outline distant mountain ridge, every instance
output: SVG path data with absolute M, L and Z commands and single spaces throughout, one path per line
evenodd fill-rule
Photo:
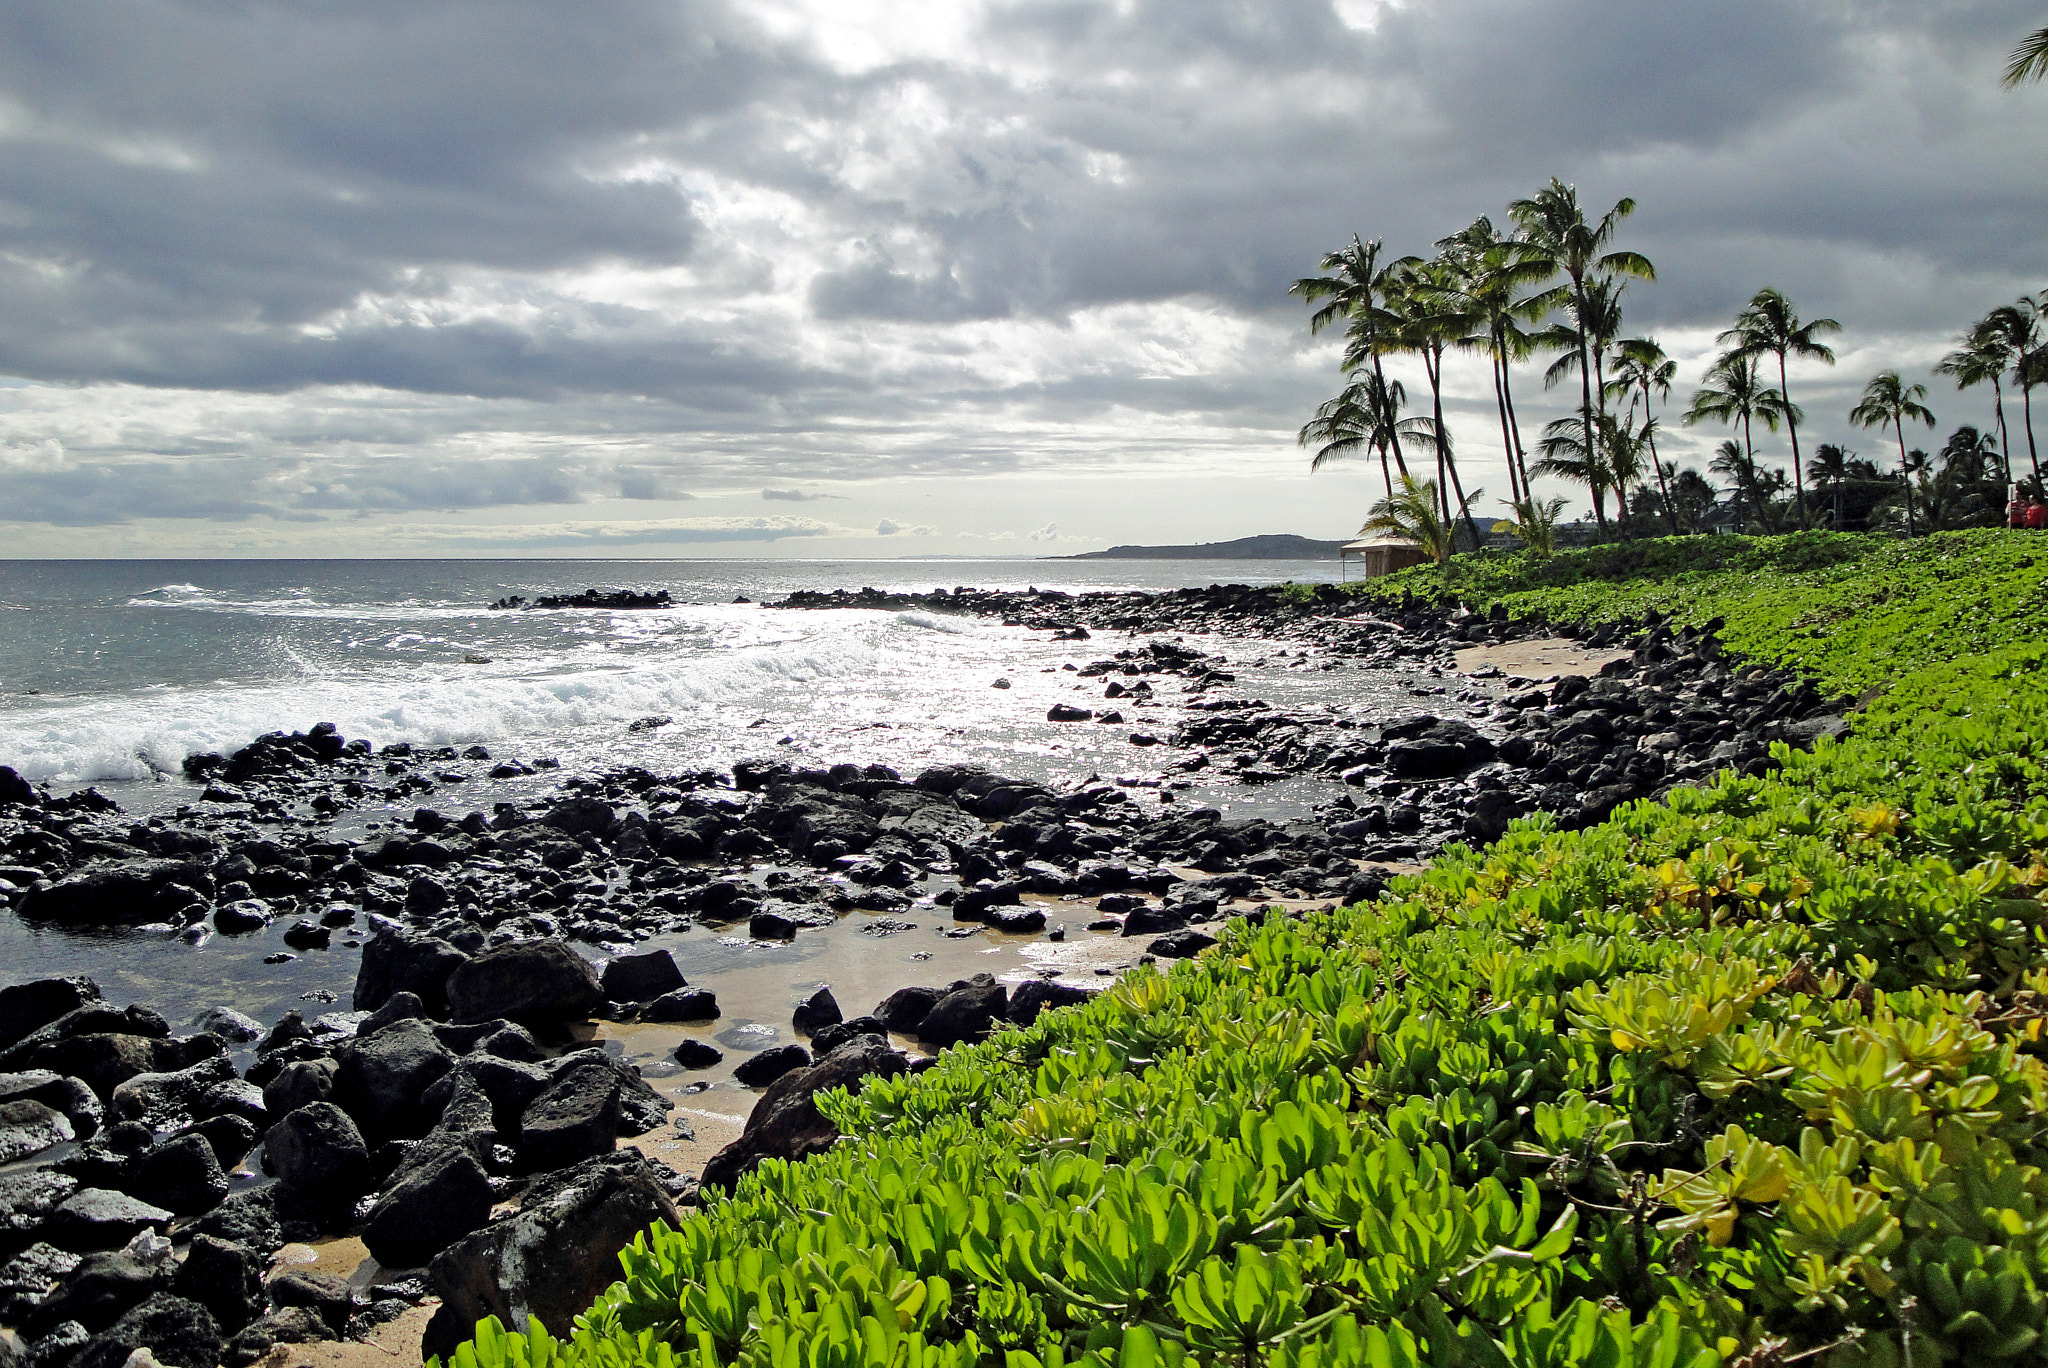
M 1195 545 L 1159 546 L 1119 545 L 1106 550 L 1044 559 L 1315 559 L 1335 557 L 1344 542 L 1312 539 L 1292 534 L 1264 534 L 1227 541 Z

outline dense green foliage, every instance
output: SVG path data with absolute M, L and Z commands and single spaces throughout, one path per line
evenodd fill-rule
M 1980 612 L 2002 631 L 2035 621 L 2048 541 L 2014 535 L 1888 546 L 1851 538 L 1678 542 L 1462 565 L 1463 591 L 1541 610 L 1727 615 L 1729 637 L 1848 685 L 1883 675 L 1888 631 L 1899 670 L 1847 740 L 1780 756 L 1782 769 L 1628 806 L 1602 826 L 1567 834 L 1538 816 L 1482 852 L 1455 847 L 1381 901 L 1299 921 L 1240 924 L 1199 960 L 1129 977 L 1093 1003 L 944 1056 L 933 1070 L 828 1101 L 848 1141 L 799 1166 L 773 1162 L 678 1230 L 651 1230 L 624 1256 L 625 1275 L 565 1342 L 486 1325 L 458 1365 L 759 1365 L 763 1368 L 1149 1368 L 1194 1362 L 1304 1368 L 1460 1365 L 1615 1368 L 2040 1362 L 2048 1305 L 2048 1188 L 2041 1030 L 2048 1006 L 2042 887 L 2048 883 L 2048 647 L 2012 643 L 1978 656 L 1961 626 Z
M 1431 603 L 1462 602 L 1481 610 L 1503 603 L 1511 615 L 1578 624 L 1642 621 L 1651 612 L 1689 623 L 1724 618 L 1723 639 L 1731 649 L 1749 658 L 1799 668 L 1825 689 L 1860 693 L 1942 661 L 1983 655 L 2019 642 L 2048 640 L 2048 536 L 1981 528 L 1908 540 L 1817 532 L 1767 538 L 1705 536 L 1644 540 L 1565 551 L 1546 559 L 1497 552 L 1457 557 L 1448 576 L 1429 566 L 1345 587 L 1369 603 L 1396 600 L 1407 594 Z

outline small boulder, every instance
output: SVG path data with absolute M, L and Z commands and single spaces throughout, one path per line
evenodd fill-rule
M 338 1063 L 334 1059 L 298 1060 L 285 1065 L 261 1090 L 267 1114 L 280 1118 L 313 1102 L 324 1102 L 332 1099 Z
M 904 1034 L 914 1034 L 926 1016 L 945 993 L 944 989 L 916 986 L 897 990 L 878 1004 L 873 1014 L 884 1022 L 889 1031 Z
M 702 989 L 682 989 L 665 994 L 646 1006 L 642 1011 L 639 1019 L 643 1022 L 676 1023 L 716 1019 L 721 1014 L 714 992 Z
M 794 1030 L 800 1035 L 811 1036 L 824 1027 L 844 1020 L 842 1010 L 828 987 L 821 987 L 796 1007 L 792 1020 Z
M 85 1255 L 40 1303 L 29 1328 L 43 1331 L 63 1321 L 75 1321 L 91 1331 L 103 1330 L 162 1287 L 166 1272 L 159 1261 L 140 1258 L 124 1250 Z
M 0 1176 L 0 1235 L 10 1247 L 25 1241 L 30 1232 L 36 1230 L 56 1207 L 82 1187 L 76 1176 L 41 1167 Z
M 1086 989 L 1049 980 L 1034 979 L 1020 985 L 1010 993 L 1005 1012 L 1007 1019 L 1020 1026 L 1030 1026 L 1047 1008 L 1077 1005 L 1090 1001 L 1095 994 Z
M 123 1368 L 137 1352 L 146 1350 L 164 1368 L 217 1368 L 225 1344 L 212 1313 L 198 1303 L 170 1293 L 157 1293 L 126 1313 L 106 1331 L 92 1339 L 72 1362 L 72 1368 Z
M 489 1220 L 493 1199 L 490 1180 L 472 1153 L 462 1145 L 427 1143 L 425 1156 L 410 1156 L 372 1208 L 361 1237 L 372 1255 L 388 1269 L 423 1265 L 455 1241 L 483 1227 Z
M 990 908 L 985 916 L 985 922 L 995 929 L 1014 934 L 1030 934 L 1044 930 L 1048 918 L 1040 908 L 1019 906 Z
M 600 979 L 602 990 L 606 998 L 619 1002 L 646 1002 L 687 985 L 671 951 L 663 949 L 615 957 L 607 963 Z
M 622 1085 L 616 1073 L 602 1061 L 588 1059 L 563 1070 L 527 1110 L 521 1120 L 518 1149 L 521 1165 L 529 1171 L 554 1170 L 612 1150 L 619 1128 Z
M 371 1185 L 371 1170 L 368 1148 L 350 1116 L 332 1103 L 315 1101 L 291 1113 L 270 1129 L 263 1142 L 267 1158 L 280 1183 L 325 1210 L 345 1209 Z
M 411 1021 L 394 1025 L 365 1040 L 354 1040 L 337 1051 L 334 1099 L 367 1134 L 378 1138 L 413 1137 L 423 1134 L 432 1120 L 421 1100 L 429 1087 L 451 1067 L 455 1058 L 423 1022 Z
M 50 1214 L 42 1230 L 43 1237 L 62 1248 L 82 1252 L 120 1248 L 140 1232 L 165 1228 L 174 1216 L 170 1211 L 115 1191 L 84 1187 L 63 1200 Z
M 907 1067 L 903 1056 L 889 1048 L 885 1038 L 861 1035 L 810 1067 L 793 1070 L 776 1079 L 756 1104 L 739 1139 L 726 1146 L 705 1165 L 702 1186 L 728 1190 L 765 1158 L 800 1159 L 830 1147 L 839 1136 L 836 1127 L 815 1107 L 816 1095 L 839 1087 L 857 1093 L 868 1077 L 898 1075 Z
M 303 1269 L 292 1269 L 270 1278 L 267 1288 L 272 1304 L 279 1309 L 297 1307 L 312 1311 L 333 1334 L 338 1336 L 345 1331 L 355 1306 L 355 1296 L 350 1283 L 340 1276 Z
M 0 1164 L 11 1163 L 76 1138 L 70 1121 L 64 1114 L 39 1101 L 24 1098 L 0 1103 Z
M 137 1166 L 134 1186 L 154 1202 L 183 1217 L 201 1214 L 220 1204 L 228 1194 L 229 1182 L 212 1147 L 204 1136 L 194 1133 L 161 1142 L 142 1158 Z
M 0 988 L 0 1048 L 10 1047 L 35 1031 L 82 1007 L 101 1001 L 100 990 L 92 979 L 82 976 L 46 978 Z
M 352 1004 L 358 1011 L 372 1011 L 384 1005 L 395 993 L 413 992 L 429 1015 L 440 1016 L 447 1011 L 446 984 L 451 973 L 467 960 L 463 953 L 445 940 L 394 929 L 382 932 L 364 944 Z
M 194 1235 L 185 1259 L 177 1270 L 171 1290 L 206 1307 L 226 1333 L 235 1333 L 263 1312 L 267 1299 L 261 1278 L 263 1260 L 246 1246 L 205 1234 Z
M 812 1062 L 810 1052 L 802 1045 L 792 1044 L 760 1051 L 742 1062 L 734 1071 L 735 1080 L 748 1087 L 765 1087 L 789 1072 L 808 1067 Z
M 977 975 L 974 979 L 955 984 L 948 993 L 937 1001 L 916 1028 L 916 1033 L 924 1043 L 941 1048 L 986 1037 L 995 1020 L 1003 1019 L 1007 1006 L 1007 990 L 988 975 Z
M 265 1358 L 279 1345 L 314 1343 L 332 1338 L 332 1333 L 315 1311 L 302 1305 L 272 1310 L 237 1333 L 227 1345 L 222 1361 L 229 1368 L 247 1368 Z
M 703 1069 L 713 1067 L 722 1062 L 724 1055 L 716 1046 L 694 1037 L 686 1037 L 674 1048 L 673 1056 L 677 1063 L 687 1069 Z
M 1157 938 L 1148 946 L 1148 952 L 1159 957 L 1171 959 L 1190 958 L 1217 943 L 1216 938 L 1196 929 L 1186 928 Z
M 532 1182 L 517 1213 L 469 1235 L 436 1257 L 430 1266 L 430 1283 L 443 1302 L 427 1329 L 421 1354 L 450 1359 L 456 1346 L 470 1338 L 478 1321 L 493 1315 L 503 1324 L 524 1326 L 532 1316 L 557 1337 L 570 1335 L 574 1321 L 619 1275 L 618 1253 L 656 1220 L 678 1224 L 680 1214 L 659 1173 L 634 1150 L 604 1154 Z
M 452 1019 L 459 1023 L 505 1018 L 531 1026 L 558 1024 L 586 1018 L 604 999 L 603 989 L 590 965 L 560 940 L 514 942 L 468 961 L 450 975 L 446 986 Z

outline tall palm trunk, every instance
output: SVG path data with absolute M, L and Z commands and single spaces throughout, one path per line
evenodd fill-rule
M 1668 524 L 1674 536 L 1680 534 L 1680 528 L 1665 469 L 1662 465 L 1652 430 L 1647 439 L 1652 462 Z M 1650 418 L 1651 394 L 1649 381 L 1645 378 L 1642 387 L 1646 417 L 1646 421 Z
M 1479 549 L 1481 541 L 1476 522 L 1470 512 L 1454 460 L 1449 450 L 1441 399 L 1441 365 L 1443 350 L 1441 343 L 1434 343 L 1424 349 L 1424 360 L 1432 391 L 1433 413 L 1440 483 L 1447 474 L 1451 490 L 1455 491 L 1460 515 L 1465 521 L 1474 551 Z M 1444 511 L 1446 524 L 1451 521 L 1447 500 Z
M 1759 534 L 1768 535 L 1771 530 L 1760 482 L 1756 477 L 1751 420 L 1750 414 L 1744 413 L 1743 421 L 1745 455 L 1749 476 L 1749 490 L 1758 521 Z
M 1599 411 L 1600 427 L 1596 430 L 1604 434 L 1606 425 L 1604 367 L 1600 348 L 1594 348 L 1592 352 L 1594 366 L 1593 393 L 1599 397 Z M 1627 537 L 1627 526 L 1631 517 L 1625 483 L 1617 471 L 1613 486 L 1616 497 L 1618 516 L 1623 528 L 1623 536 Z
M 1533 497 L 1532 487 L 1526 459 L 1526 452 L 1520 436 L 1519 422 L 1512 396 L 1511 371 L 1507 362 L 1503 357 L 1501 372 L 1502 394 L 1513 439 L 1513 458 L 1526 497 Z
M 1994 388 L 1994 414 L 2000 437 L 2000 452 L 2004 475 L 2004 482 L 2009 484 L 2012 479 L 2011 449 L 2002 399 L 2002 387 L 1999 376 L 1993 374 L 1992 381 Z
M 1792 402 L 1789 397 L 1785 351 L 1781 349 L 1777 353 L 1780 366 L 1780 394 L 1785 406 L 1785 415 L 1794 463 L 1795 504 L 1798 523 L 1803 530 L 1809 523 L 1804 493 L 1802 460 Z
M 1409 473 L 1402 455 L 1398 440 L 1390 440 L 1390 445 L 1394 463 L 1400 474 L 1405 478 Z M 1384 394 L 1386 383 L 1382 363 L 1379 355 L 1376 350 L 1373 354 L 1373 364 L 1375 376 L 1379 380 L 1381 389 Z M 1391 484 L 1389 490 L 1389 497 L 1392 497 Z M 1383 453 L 1383 463 L 1385 458 Z
M 2039 482 L 2041 474 L 2031 420 L 2031 389 L 2033 381 L 2026 372 L 2026 357 L 2021 358 L 2021 379 L 2023 394 L 2023 419 L 2028 441 L 2030 459 L 2035 479 Z
M 1502 374 L 1504 364 L 1497 350 L 1491 358 L 1493 379 L 1502 431 L 1506 462 L 1511 483 L 1511 493 L 1513 501 L 1520 502 L 1526 497 L 1517 472 L 1514 436 L 1511 430 Z
M 1913 495 L 1912 472 L 1907 469 L 1907 455 L 1903 437 L 1903 416 L 1900 416 L 1896 426 L 1900 455 L 1901 477 L 1904 484 L 1909 527 L 1909 539 L 1917 537 L 1917 531 Z
M 1589 464 L 1597 464 L 1600 459 L 1597 430 L 1593 422 L 1594 404 L 1593 364 L 1590 349 L 1590 329 L 1587 322 L 1583 273 L 1573 273 L 1571 277 L 1577 322 L 1577 344 L 1580 360 L 1579 372 L 1582 380 L 1582 435 Z M 1594 500 L 1603 540 L 1607 530 L 1601 498 L 1596 494 Z

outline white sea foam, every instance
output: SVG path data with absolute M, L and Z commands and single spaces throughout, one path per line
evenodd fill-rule
M 918 611 L 901 611 L 894 615 L 898 622 L 928 630 L 952 634 L 977 634 L 983 625 L 977 620 Z
M 124 696 L 36 700 L 36 706 L 0 711 L 0 761 L 39 781 L 137 780 L 175 771 L 189 754 L 233 749 L 268 731 L 300 729 L 316 721 L 334 721 L 343 733 L 382 745 L 399 740 L 431 744 L 516 741 L 573 742 L 578 732 L 593 728 L 614 736 L 622 722 L 655 713 L 690 713 L 729 704 L 758 708 L 789 688 L 890 670 L 889 652 L 857 634 L 837 633 L 721 651 L 666 652 L 594 661 L 566 651 L 541 659 L 452 667 L 445 664 L 353 673 L 326 671 L 285 648 L 304 677 L 254 685 L 195 688 L 157 686 Z

